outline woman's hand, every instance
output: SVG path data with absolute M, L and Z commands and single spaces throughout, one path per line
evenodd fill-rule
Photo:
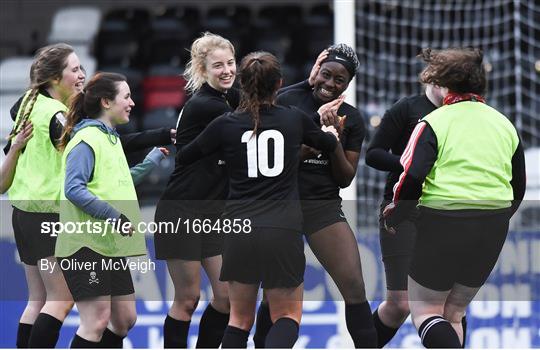
M 337 130 L 339 130 L 340 124 L 340 118 L 338 115 L 338 111 L 341 105 L 345 99 L 345 95 L 342 95 L 336 99 L 325 104 L 320 107 L 317 112 L 320 117 L 320 125 L 332 126 L 336 127 Z
M 26 145 L 28 141 L 32 138 L 33 134 L 33 126 L 31 122 L 27 121 L 24 126 L 21 130 L 13 139 L 11 147 L 16 151 L 19 151 L 23 149 Z
M 308 82 L 310 86 L 314 86 L 316 78 L 319 72 L 321 66 L 321 62 L 324 60 L 328 57 L 328 52 L 325 48 L 319 55 L 310 73 L 310 75 L 308 79 Z
M 165 147 L 160 147 L 158 148 L 164 156 L 168 156 L 170 153 L 170 151 Z

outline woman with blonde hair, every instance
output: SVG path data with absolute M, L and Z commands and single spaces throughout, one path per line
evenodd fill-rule
M 221 258 L 223 238 L 220 233 L 212 229 L 221 216 L 223 209 L 223 201 L 226 197 L 228 186 L 225 168 L 217 155 L 213 154 L 188 165 L 177 162 L 166 188 L 156 207 L 155 222 L 188 222 L 188 226 L 181 224 L 178 232 L 157 232 L 154 239 L 156 258 L 166 260 L 168 269 L 175 290 L 173 303 L 164 322 L 164 344 L 166 348 L 187 348 L 187 338 L 192 315 L 197 306 L 200 296 L 200 268 L 204 268 L 212 286 L 213 296 L 200 321 L 197 347 L 210 348 L 219 348 L 229 317 L 229 304 L 227 284 L 218 280 L 222 262 Z M 186 88 L 192 95 L 180 113 L 177 125 L 176 146 L 177 152 L 197 137 L 206 127 L 212 121 L 223 113 L 232 111 L 238 104 L 238 92 L 232 88 L 236 74 L 235 50 L 230 41 L 220 36 L 206 32 L 192 43 L 191 50 L 191 59 L 184 74 L 188 82 Z M 194 220 L 211 225 L 203 225 L 204 232 L 197 231 L 195 227 L 189 226 Z
M 229 192 L 224 214 L 224 218 L 241 222 L 235 231 L 224 231 L 225 241 L 220 279 L 228 282 L 231 307 L 231 317 L 223 338 L 222 348 L 246 348 L 249 334 L 255 319 L 255 311 L 259 287 L 263 288 L 268 299 L 270 316 L 273 323 L 266 337 L 265 346 L 269 348 L 292 348 L 297 340 L 302 313 L 303 289 L 303 278 L 305 267 L 304 245 L 301 232 L 302 214 L 299 198 L 298 179 L 301 145 L 306 144 L 326 152 L 338 163 L 346 162 L 345 155 L 337 137 L 337 131 L 332 127 L 323 129 L 315 124 L 311 117 L 295 107 L 280 106 L 276 104 L 277 92 L 282 83 L 281 67 L 275 56 L 266 52 L 253 52 L 243 58 L 240 67 L 241 102 L 235 112 L 225 114 L 215 120 L 193 141 L 179 152 L 176 159 L 182 164 L 190 164 L 207 155 L 220 151 L 225 160 L 230 183 Z

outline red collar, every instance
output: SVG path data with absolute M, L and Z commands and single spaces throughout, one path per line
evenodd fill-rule
M 485 99 L 480 95 L 472 93 L 467 93 L 461 94 L 459 93 L 449 92 L 443 101 L 443 105 L 447 105 L 452 104 L 463 101 L 475 101 L 483 103 L 485 103 Z

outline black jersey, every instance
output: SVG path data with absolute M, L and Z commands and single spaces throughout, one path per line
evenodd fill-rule
M 300 197 L 304 200 L 339 199 L 339 186 L 332 177 L 328 154 L 323 152 L 318 157 L 306 159 L 300 164 L 299 181 Z M 344 129 L 340 137 L 340 141 L 343 147 L 344 151 L 349 151 L 360 152 L 365 134 L 364 120 L 360 112 L 356 108 L 344 102 L 340 107 L 338 111 L 338 116 L 346 116 Z M 316 112 L 323 103 L 317 100 L 308 84 L 297 84 L 298 88 L 285 88 L 279 94 L 277 100 L 278 104 L 286 106 L 296 106 L 307 114 L 311 115 L 316 124 L 320 126 L 319 116 Z
M 400 159 L 412 133 L 419 120 L 426 116 L 437 108 L 427 97 L 425 94 L 402 98 L 391 107 L 385 114 L 368 148 L 366 155 L 366 163 L 370 166 L 379 170 L 389 171 L 384 192 L 384 200 L 391 200 L 393 196 L 393 188 L 403 170 Z
M 300 231 L 302 217 L 299 204 L 298 183 L 299 154 L 301 145 L 306 144 L 329 153 L 335 149 L 337 142 L 334 136 L 321 130 L 308 115 L 293 107 L 269 106 L 260 109 L 260 121 L 256 136 L 252 136 L 254 124 L 251 116 L 247 113 L 228 113 L 212 122 L 193 143 L 183 148 L 178 157 L 180 163 L 190 163 L 205 155 L 218 151 L 225 161 L 229 177 L 229 191 L 225 217 L 232 218 L 250 218 L 253 226 L 284 228 Z
M 226 199 L 227 187 L 227 173 L 217 154 L 212 154 L 188 165 L 179 163 L 176 159 L 175 168 L 170 178 L 162 198 L 164 200 L 175 200 L 190 201 L 185 203 L 188 211 L 218 212 L 222 210 L 220 200 Z M 237 89 L 232 89 L 226 94 L 214 89 L 205 83 L 187 102 L 181 112 L 178 120 L 176 141 L 177 155 L 181 149 L 192 141 L 215 119 L 219 116 L 234 109 L 238 104 L 239 95 Z

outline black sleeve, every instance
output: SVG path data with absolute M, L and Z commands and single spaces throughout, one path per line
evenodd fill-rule
M 388 226 L 394 227 L 401 222 L 408 218 L 411 210 L 415 208 L 422 193 L 422 187 L 425 179 L 431 170 L 437 158 L 437 141 L 436 136 L 429 124 L 423 122 L 418 124 L 409 141 L 401 159 L 401 162 L 404 170 L 400 177 L 399 181 L 394 188 L 394 197 L 393 202 L 394 208 L 386 219 Z
M 218 150 L 221 144 L 221 137 L 220 133 L 222 126 L 222 118 L 217 118 L 206 127 L 193 141 L 177 150 L 176 159 L 179 164 L 191 164 L 205 156 Z
M 368 148 L 366 155 L 366 164 L 371 167 L 380 170 L 398 172 L 404 170 L 400 163 L 400 156 L 388 152 L 394 144 L 399 141 L 407 126 L 407 113 L 402 110 L 406 108 L 405 100 L 399 101 L 386 112 Z
M 22 102 L 24 98 L 24 95 L 20 97 L 11 108 L 10 111 L 10 115 L 12 120 L 15 121 L 16 119 L 17 114 L 21 106 Z
M 357 116 L 355 116 L 356 122 L 348 127 L 347 134 L 346 143 L 343 145 L 344 151 L 352 151 L 360 153 L 361 149 L 366 133 L 364 122 L 362 115 L 357 111 Z
M 141 132 L 120 135 L 120 139 L 125 153 L 129 153 L 142 150 L 150 147 L 157 146 L 167 145 L 171 144 L 170 128 L 161 128 L 157 129 L 146 130 Z
M 334 151 L 337 144 L 337 140 L 335 136 L 329 133 L 322 131 L 320 127 L 315 124 L 308 115 L 298 110 L 301 114 L 302 119 L 303 135 L 303 143 L 309 146 L 319 150 L 326 153 L 330 153 Z
M 51 119 L 49 126 L 49 135 L 51 143 L 53 144 L 56 149 L 62 135 L 63 127 L 65 123 L 65 117 L 63 113 L 62 112 L 58 112 L 54 115 L 56 116 L 52 118 Z
M 526 182 L 525 159 L 524 152 L 522 144 L 520 140 L 515 152 L 512 158 L 512 180 L 510 181 L 513 191 L 512 212 L 513 214 L 517 210 L 522 201 L 524 197 L 526 186 Z
M 294 89 L 309 90 L 313 89 L 312 88 L 309 84 L 308 79 L 307 78 L 306 80 L 284 87 L 278 90 L 278 96 L 281 94 Z
M 15 122 L 18 111 L 21 106 L 22 100 L 23 102 L 24 95 L 20 97 L 10 109 L 10 115 L 12 120 Z M 7 154 L 9 152 L 11 145 L 11 140 L 8 140 L 7 143 L 3 149 L 4 153 L 5 154 Z

